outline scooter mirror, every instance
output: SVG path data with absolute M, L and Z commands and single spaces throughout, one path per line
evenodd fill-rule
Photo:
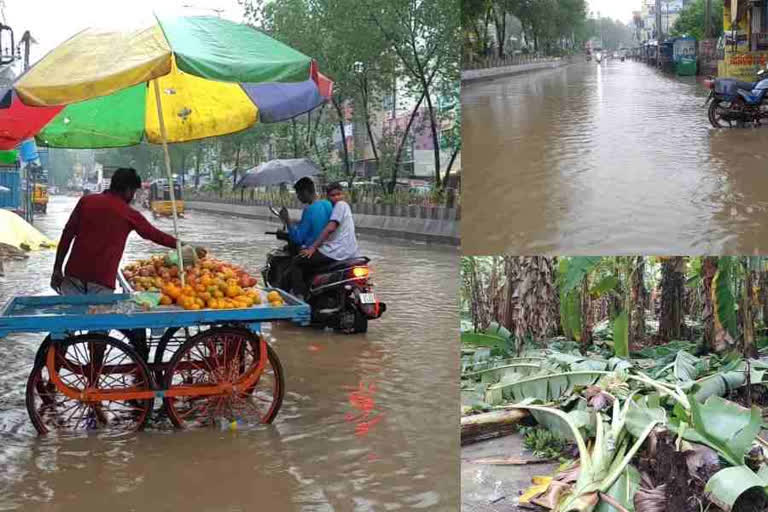
M 279 211 L 274 207 L 270 205 L 269 208 L 272 214 L 278 217 L 279 217 Z

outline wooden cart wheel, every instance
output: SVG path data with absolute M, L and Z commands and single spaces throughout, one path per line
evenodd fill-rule
M 227 327 L 220 327 L 205 331 L 189 339 L 173 356 L 165 374 L 165 388 L 169 391 L 176 387 L 188 387 L 198 385 L 234 384 L 256 370 L 261 358 L 260 336 L 244 329 Z M 272 422 L 282 403 L 284 392 L 284 380 L 282 367 L 277 356 L 270 346 L 265 344 L 267 360 L 259 379 L 247 390 L 204 396 L 189 396 L 165 397 L 166 413 L 177 428 L 188 428 L 219 425 L 232 425 L 235 421 L 240 427 Z
M 79 431 L 96 430 L 118 432 L 141 430 L 153 405 L 153 400 L 131 400 L 122 396 L 115 399 L 88 402 L 68 397 L 58 390 L 46 364 L 48 352 L 53 344 L 48 336 L 39 349 L 26 388 L 26 406 L 32 422 L 40 435 L 52 431 Z M 114 391 L 127 390 L 146 391 L 154 388 L 152 377 L 146 364 L 133 348 L 120 340 L 101 334 L 90 333 L 72 336 L 55 344 L 57 373 L 64 384 L 81 392 L 91 386 L 101 391 Z

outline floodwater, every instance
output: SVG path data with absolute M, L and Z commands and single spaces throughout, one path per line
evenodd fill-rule
M 39 438 L 28 419 L 24 401 L 25 382 L 42 335 L 16 335 L 0 340 L 0 510 L 95 511 L 298 511 L 458 510 L 459 495 L 457 377 L 458 364 L 456 288 L 458 271 L 456 250 L 362 236 L 360 242 L 363 253 L 371 257 L 377 292 L 389 307 L 383 318 L 370 323 L 368 334 L 349 336 L 280 324 L 270 330 L 271 341 L 286 372 L 286 398 L 274 424 L 247 431 L 207 430 L 175 432 L 162 424 L 121 437 L 105 438 L 94 435 Z M 262 233 L 276 226 L 258 221 L 192 212 L 180 222 L 181 239 L 205 245 L 217 256 L 257 272 L 275 239 Z M 0 278 L 0 303 L 15 294 L 46 294 L 54 252 L 36 253 L 28 261 L 6 264 L 6 278 Z M 37 227 L 57 239 L 76 199 L 53 196 L 48 215 L 36 218 Z M 124 262 L 145 257 L 157 248 L 131 234 Z M 158 220 L 157 226 L 171 232 L 169 220 Z
M 462 88 L 463 122 L 463 158 L 466 170 L 463 184 L 462 251 L 467 254 L 532 254 L 555 253 L 580 254 L 738 254 L 768 251 L 768 127 L 716 130 L 709 125 L 703 104 L 708 92 L 699 78 L 666 75 L 640 62 L 611 60 L 600 65 L 581 61 L 561 68 L 470 84 Z

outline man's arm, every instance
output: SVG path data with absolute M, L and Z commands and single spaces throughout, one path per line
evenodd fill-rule
M 297 223 L 288 224 L 288 232 L 290 237 L 293 242 L 301 246 L 305 246 L 310 244 L 312 240 L 308 238 L 311 228 L 311 219 L 308 213 L 309 208 L 306 208 L 302 213 L 301 220 Z
M 170 248 L 176 248 L 176 238 L 159 230 L 150 224 L 148 220 L 136 210 L 131 210 L 130 219 L 133 229 L 143 238 L 154 242 L 160 245 Z
M 69 252 L 72 243 L 77 234 L 79 223 L 81 204 L 82 200 L 80 200 L 72 212 L 62 233 L 58 246 L 50 285 L 58 293 L 60 293 L 60 289 L 63 278 L 63 264 L 66 257 Z
M 308 258 L 312 256 L 316 251 L 331 235 L 334 232 L 338 229 L 339 222 L 335 220 L 331 220 L 317 238 L 311 246 L 304 250 L 299 253 L 303 256 Z

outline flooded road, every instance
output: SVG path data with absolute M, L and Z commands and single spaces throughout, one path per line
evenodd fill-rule
M 135 511 L 305 511 L 458 510 L 459 495 L 457 378 L 458 368 L 458 316 L 456 307 L 458 264 L 455 250 L 375 238 L 361 238 L 361 252 L 371 257 L 377 291 L 389 306 L 382 320 L 371 321 L 367 335 L 347 336 L 281 324 L 271 328 L 271 342 L 281 360 L 286 376 L 286 398 L 274 424 L 249 431 L 172 431 L 169 426 L 157 425 L 143 432 L 110 439 L 95 436 L 38 438 L 28 418 L 24 402 L 24 387 L 41 335 L 23 335 L 0 339 L 0 511 L 19 510 L 100 512 Z M 275 240 L 262 232 L 275 226 L 260 221 L 192 212 L 180 223 L 181 239 L 205 245 L 218 257 L 258 271 Z M 11 295 L 47 293 L 54 252 L 34 253 L 28 261 L 6 264 L 6 278 L 0 278 L 0 304 Z M 48 214 L 35 220 L 38 228 L 56 240 L 75 202 L 73 198 L 53 197 Z M 123 263 L 163 249 L 131 235 Z M 170 220 L 156 221 L 159 228 L 172 231 Z
M 462 88 L 463 120 L 463 156 L 466 169 L 463 186 L 462 251 L 467 254 L 531 254 L 554 253 L 583 254 L 710 254 L 766 252 L 768 242 L 768 128 L 723 130 L 711 129 L 703 105 L 708 91 L 695 78 L 665 75 L 639 62 L 608 61 L 601 66 L 581 61 L 566 67 L 471 84 Z

